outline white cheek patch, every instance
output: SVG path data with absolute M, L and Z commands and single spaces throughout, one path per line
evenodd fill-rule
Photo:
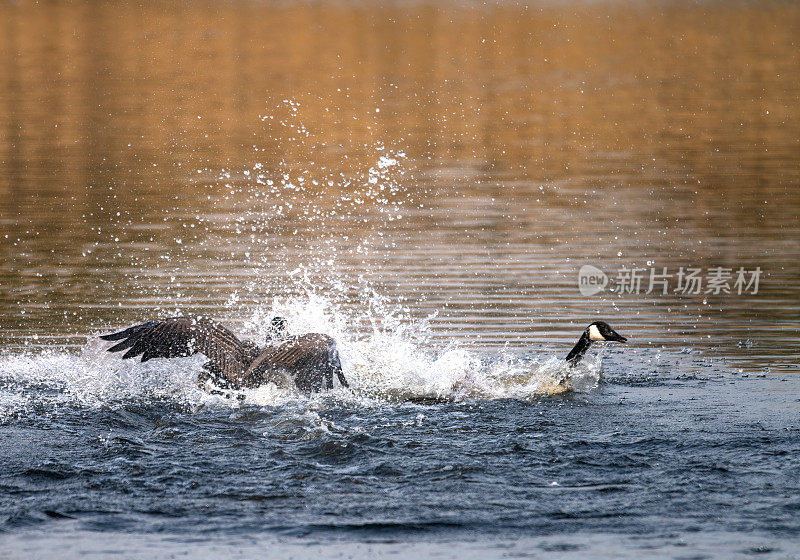
M 606 339 L 602 335 L 596 325 L 590 325 L 589 330 L 589 336 L 591 340 L 596 341 L 605 341 Z

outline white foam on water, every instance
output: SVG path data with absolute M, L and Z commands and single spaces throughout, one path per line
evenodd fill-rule
M 257 341 L 264 340 L 272 316 L 279 315 L 287 318 L 293 332 L 324 332 L 336 338 L 350 390 L 338 387 L 328 394 L 305 396 L 291 387 L 272 384 L 249 390 L 210 394 L 197 386 L 197 375 L 204 360 L 202 356 L 178 359 L 156 359 L 143 363 L 136 360 L 121 360 L 120 355 L 106 352 L 109 343 L 92 337 L 79 353 L 70 353 L 58 349 L 0 356 L 0 418 L 43 407 L 52 409 L 64 406 L 99 407 L 125 402 L 166 400 L 186 404 L 192 407 L 213 406 L 237 407 L 244 404 L 279 406 L 306 401 L 324 403 L 332 401 L 353 406 L 377 406 L 401 402 L 458 401 L 477 399 L 529 399 L 562 392 L 590 390 L 597 385 L 601 374 L 600 363 L 588 361 L 570 370 L 562 359 L 509 353 L 482 355 L 455 344 L 438 348 L 428 341 L 429 321 L 412 321 L 393 310 L 381 315 L 374 310 L 385 308 L 379 304 L 367 306 L 370 316 L 354 317 L 342 314 L 323 296 L 311 294 L 295 299 L 276 299 L 271 305 L 256 308 L 245 323 L 242 337 Z M 371 324 L 371 332 L 358 334 L 351 324 Z

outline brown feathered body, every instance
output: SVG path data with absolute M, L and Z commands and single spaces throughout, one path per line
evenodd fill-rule
M 336 375 L 342 385 L 346 387 L 347 383 L 343 374 L 335 341 L 328 335 L 313 333 L 288 337 L 265 347 L 259 347 L 251 342 L 239 340 L 231 331 L 218 323 L 203 317 L 183 316 L 138 324 L 116 333 L 100 336 L 103 340 L 120 341 L 107 350 L 111 352 L 126 351 L 121 358 L 126 359 L 141 355 L 142 362 L 155 358 L 187 357 L 200 352 L 209 359 L 201 379 L 211 378 L 216 384 L 234 388 L 253 388 L 289 374 L 300 391 L 314 392 L 333 388 L 333 376 Z

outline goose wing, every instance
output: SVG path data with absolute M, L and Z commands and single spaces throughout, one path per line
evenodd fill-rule
M 335 341 L 329 335 L 311 333 L 292 337 L 282 343 L 265 348 L 249 367 L 243 377 L 243 383 L 253 386 L 263 383 L 270 372 L 283 370 L 291 373 L 298 388 L 305 390 L 316 391 L 333 386 L 332 377 L 335 373 L 345 387 L 347 384 L 341 371 L 341 365 Z
M 181 316 L 139 324 L 115 333 L 101 336 L 106 341 L 121 341 L 110 347 L 107 351 L 114 352 L 126 351 L 121 358 L 126 359 L 142 355 L 141 361 L 145 362 L 153 358 L 165 358 L 184 357 L 199 353 L 205 355 L 226 377 L 237 383 L 252 361 L 252 350 L 229 330 L 223 326 L 206 318 L 191 316 Z

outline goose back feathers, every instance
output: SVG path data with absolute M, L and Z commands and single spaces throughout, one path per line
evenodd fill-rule
M 262 348 L 250 342 L 240 340 L 227 328 L 207 318 L 191 316 L 182 316 L 139 324 L 115 333 L 101 336 L 104 340 L 119 342 L 107 349 L 111 352 L 126 351 L 121 358 L 128 359 L 141 355 L 142 362 L 155 358 L 167 358 L 184 357 L 199 353 L 207 357 L 211 361 L 203 368 L 217 378 L 222 377 L 235 387 L 254 387 L 274 380 L 276 375 L 290 374 L 299 389 L 309 392 L 332 388 L 334 374 L 343 386 L 347 386 L 334 339 L 324 334 L 313 333 L 288 337 Z

